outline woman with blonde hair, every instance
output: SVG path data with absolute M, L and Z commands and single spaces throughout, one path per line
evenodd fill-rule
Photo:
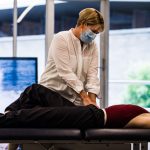
M 96 98 L 101 98 L 100 93 L 100 83 L 98 77 L 98 49 L 94 40 L 96 37 L 96 35 L 104 31 L 104 20 L 102 14 L 97 10 L 93 8 L 86 8 L 81 10 L 75 27 L 67 31 L 62 31 L 56 34 L 53 39 L 50 46 L 48 55 L 47 64 L 44 72 L 41 77 L 40 84 L 49 89 L 49 91 L 53 91 L 59 95 L 61 95 L 60 103 L 63 103 L 64 99 L 70 101 L 75 105 L 81 106 L 85 104 L 83 103 L 96 105 Z

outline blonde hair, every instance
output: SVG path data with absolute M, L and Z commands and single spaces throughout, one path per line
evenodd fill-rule
M 104 20 L 102 14 L 100 12 L 93 8 L 86 8 L 82 10 L 79 12 L 79 17 L 77 21 L 77 26 L 84 25 L 95 25 L 99 24 L 101 27 L 103 31 L 104 29 Z

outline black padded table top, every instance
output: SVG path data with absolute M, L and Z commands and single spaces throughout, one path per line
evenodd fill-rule
M 69 141 L 78 140 L 83 140 L 87 141 L 88 140 L 96 140 L 103 141 L 101 140 L 110 141 L 128 141 L 132 140 L 137 141 L 150 141 L 150 129 L 89 129 L 84 131 L 80 131 L 79 129 L 41 129 L 34 128 L 36 129 L 30 128 L 0 128 L 0 139 L 1 141 L 10 140 L 71 140 Z
M 0 140 L 80 140 L 82 138 L 81 133 L 81 131 L 77 129 L 42 129 L 44 128 L 40 129 L 24 128 L 1 128 L 0 131 Z
M 103 140 L 110 141 L 108 140 L 115 141 L 127 141 L 131 140 L 140 141 L 150 141 L 150 129 L 90 129 L 85 131 L 85 139 L 88 140 Z

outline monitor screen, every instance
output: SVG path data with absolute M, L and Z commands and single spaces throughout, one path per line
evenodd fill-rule
M 3 113 L 5 108 L 11 103 L 17 99 L 22 91 L 28 86 L 34 83 L 37 83 L 37 58 L 33 58 L 29 57 L 28 58 L 24 57 L 0 57 L 0 112 Z

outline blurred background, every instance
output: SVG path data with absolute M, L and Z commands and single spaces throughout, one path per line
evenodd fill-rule
M 102 56 L 100 56 L 99 72 L 99 76 L 103 85 L 101 88 L 102 93 L 104 96 L 103 100 L 104 106 L 122 103 L 128 103 L 137 104 L 148 109 L 150 106 L 150 18 L 150 0 L 75 0 L 35 0 L 37 1 L 29 0 L 6 0 L 4 1 L 0 0 L 0 58 L 9 57 L 26 57 L 27 59 L 31 57 L 37 58 L 37 60 L 34 64 L 34 70 L 31 75 L 35 79 L 31 81 L 26 76 L 27 83 L 24 85 L 38 82 L 45 67 L 46 57 L 48 49 L 45 43 L 47 31 L 46 27 L 51 29 L 50 37 L 60 31 L 66 30 L 75 27 L 79 11 L 83 9 L 83 8 L 92 7 L 103 12 L 108 27 L 104 30 L 107 34 L 107 42 L 103 44 L 108 48 L 104 49 L 102 45 L 104 35 L 100 35 L 96 39 L 99 49 L 100 54 L 107 53 L 107 57 L 104 57 L 108 65 L 105 70 L 106 72 L 102 75 L 108 75 L 105 79 L 100 76 L 103 70 L 101 68 Z M 12 101 L 16 99 L 17 97 L 26 86 L 22 86 L 15 96 L 10 96 L 12 92 L 17 90 L 14 88 L 3 88 L 6 78 L 8 86 L 14 80 L 18 80 L 18 78 L 10 78 L 4 74 L 6 67 L 2 66 L 2 59 L 0 59 L 0 99 L 1 111 Z M 50 15 L 54 15 L 53 18 L 47 19 L 46 14 L 46 8 Z M 17 23 L 13 22 L 17 16 Z M 11 67 L 15 68 L 15 64 Z M 11 68 L 7 68 L 8 71 Z M 29 72 L 29 69 L 25 70 Z M 12 72 L 8 72 L 10 75 Z M 46 6 L 49 5 L 49 8 Z

